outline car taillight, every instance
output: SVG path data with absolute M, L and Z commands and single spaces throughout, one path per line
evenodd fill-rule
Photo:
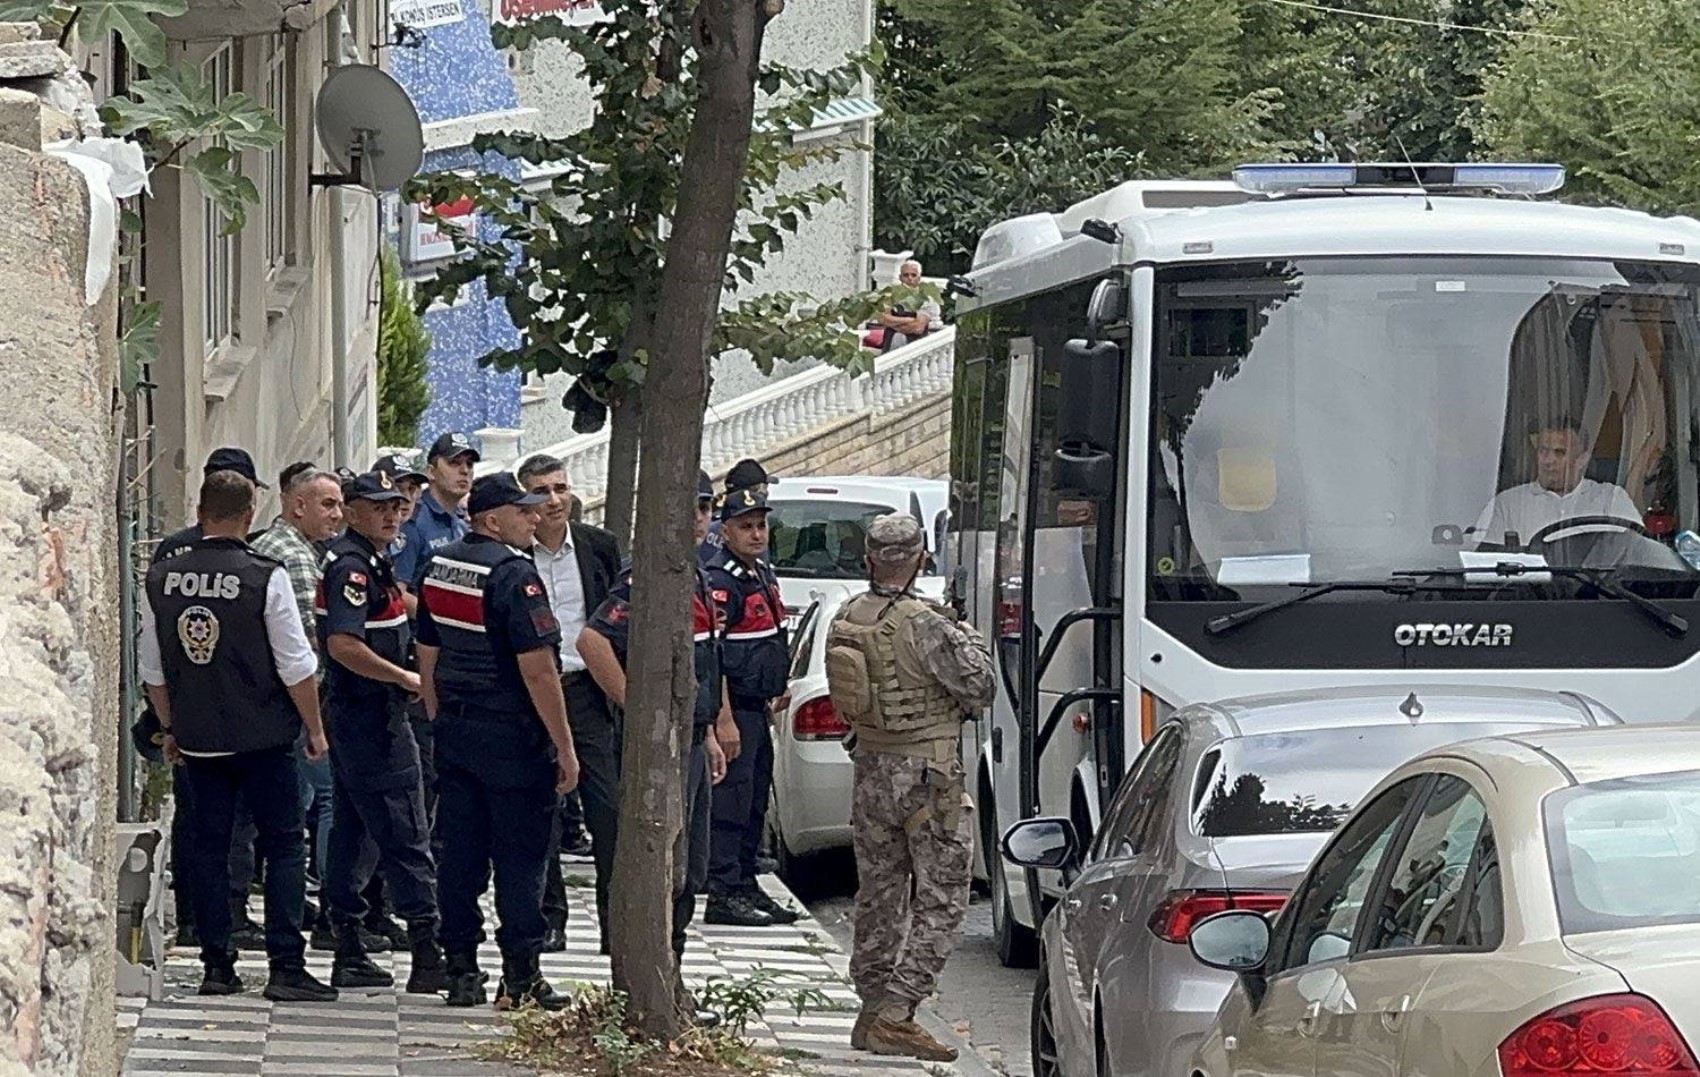
M 1209 916 L 1229 910 L 1251 910 L 1267 915 L 1280 911 L 1288 896 L 1284 891 L 1171 891 L 1148 920 L 1151 931 L 1166 942 L 1186 944 L 1195 925 Z
M 824 696 L 804 703 L 798 708 L 793 719 L 793 734 L 797 740 L 842 740 L 850 731 L 849 725 L 838 716 L 829 696 Z
M 1688 1045 L 1659 1005 L 1641 995 L 1625 994 L 1586 999 L 1557 1008 L 1528 1021 L 1500 1045 L 1498 1053 L 1503 1077 L 1535 1077 L 1553 1074 L 1618 1074 L 1645 1077 L 1700 1073 Z

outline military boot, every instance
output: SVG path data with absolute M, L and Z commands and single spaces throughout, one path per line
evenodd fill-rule
M 205 962 L 204 978 L 197 993 L 204 996 L 230 995 L 241 992 L 245 985 L 235 970 L 236 954 L 232 951 L 223 959 L 212 959 Z
M 485 975 L 478 969 L 476 951 L 446 953 L 445 970 L 447 984 L 447 1005 L 457 1007 L 467 1007 L 483 1004 L 489 1000 L 485 987 Z
M 925 1061 L 952 1062 L 957 1058 L 958 1051 L 941 1043 L 912 1019 L 895 1020 L 885 1015 L 877 1015 L 869 1025 L 866 1039 L 868 1050 L 877 1055 L 897 1057 L 910 1057 Z
M 412 994 L 438 994 L 446 989 L 448 982 L 443 953 L 436 939 L 436 923 L 427 919 L 408 923 L 408 934 L 412 958 L 410 973 L 406 986 L 406 992 Z
M 705 910 L 704 923 L 708 925 L 751 927 L 769 927 L 775 924 L 773 917 L 753 904 L 745 893 L 732 893 L 723 895 L 710 895 Z
M 801 917 L 799 913 L 771 896 L 757 884 L 744 891 L 743 895 L 752 907 L 768 915 L 775 925 L 787 925 L 796 923 Z
M 545 1010 L 561 1010 L 570 1005 L 570 997 L 556 992 L 540 973 L 538 958 L 534 955 L 523 959 L 504 959 L 503 977 L 499 983 L 494 1003 L 498 1010 L 516 1009 L 531 1002 Z
M 333 963 L 331 985 L 338 988 L 378 988 L 394 986 L 393 976 L 372 962 L 362 943 L 361 934 L 357 925 L 347 924 L 338 929 L 338 946 Z
M 868 1050 L 868 1032 L 874 1022 L 879 1016 L 882 999 L 878 997 L 864 1000 L 850 1035 L 850 1045 L 855 1050 L 863 1051 Z

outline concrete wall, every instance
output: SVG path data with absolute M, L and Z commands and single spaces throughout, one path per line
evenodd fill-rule
M 64 161 L 40 154 L 40 123 L 30 124 L 41 85 L 0 98 L 0 337 L 6 372 L 7 414 L 0 440 L 0 729 L 0 1073 L 114 1074 L 114 837 L 118 651 L 116 533 L 112 499 L 117 473 L 115 283 L 90 306 L 84 277 L 90 244 L 90 194 L 83 178 Z M 74 73 L 58 80 L 57 93 L 87 97 L 86 87 Z M 15 27 L 0 26 L 0 41 L 21 34 Z
M 334 14 L 290 38 L 285 174 L 283 220 L 289 253 L 276 265 L 267 254 L 263 207 L 253 209 L 238 239 L 236 311 L 230 340 L 209 348 L 203 330 L 207 230 L 199 187 L 178 169 L 162 169 L 153 176 L 153 196 L 146 204 L 145 260 L 148 297 L 164 303 L 160 361 L 150 370 L 158 461 L 153 470 L 154 491 L 168 527 L 188 517 L 205 456 L 212 448 L 234 444 L 250 449 L 263 479 L 299 459 L 364 468 L 376 454 L 375 350 L 377 335 L 378 203 L 360 191 L 308 190 L 307 174 L 332 170 L 311 126 L 313 100 L 330 64 L 345 56 L 340 20 Z M 332 232 L 340 232 L 347 336 L 342 350 L 347 382 L 348 460 L 334 460 L 332 435 L 335 344 L 332 328 Z M 189 62 L 204 63 L 217 47 L 234 48 L 235 86 L 262 100 L 272 42 L 262 36 L 236 41 L 174 44 L 173 52 Z M 354 1 L 356 31 L 348 44 L 363 63 L 380 59 L 368 46 L 379 24 L 377 0 Z M 244 173 L 255 179 L 266 172 L 262 155 L 250 152 L 244 162 Z
M 910 475 L 934 479 L 949 475 L 950 394 L 940 393 L 896 411 L 851 417 L 813 431 L 765 455 L 762 461 L 769 471 L 780 476 L 818 474 Z

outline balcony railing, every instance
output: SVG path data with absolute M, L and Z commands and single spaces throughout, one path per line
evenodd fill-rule
M 896 410 L 951 387 L 955 327 L 947 327 L 877 358 L 872 374 L 854 378 L 839 369 L 824 366 L 778 381 L 719 405 L 711 405 L 705 414 L 701 466 L 712 474 L 724 471 L 740 458 L 765 456 L 787 443 L 841 419 L 865 413 L 879 413 Z M 487 458 L 478 467 L 479 475 L 514 467 L 526 457 L 540 453 L 562 458 L 579 496 L 588 503 L 599 499 L 605 490 L 609 468 L 607 427 L 594 434 L 581 435 L 524 453 L 500 452 L 486 439 Z

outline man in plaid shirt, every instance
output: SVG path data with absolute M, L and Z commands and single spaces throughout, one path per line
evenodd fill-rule
M 343 529 L 341 484 L 335 474 L 306 463 L 297 463 L 283 470 L 278 481 L 282 512 L 269 528 L 251 541 L 254 551 L 283 563 L 309 640 L 317 648 L 315 601 L 324 556 L 316 544 L 328 542 Z M 316 761 L 300 760 L 301 797 L 306 819 L 314 837 L 310 853 L 315 876 L 322 872 L 327 853 L 332 775 L 328 758 Z M 320 655 L 320 673 L 323 677 L 323 659 Z

